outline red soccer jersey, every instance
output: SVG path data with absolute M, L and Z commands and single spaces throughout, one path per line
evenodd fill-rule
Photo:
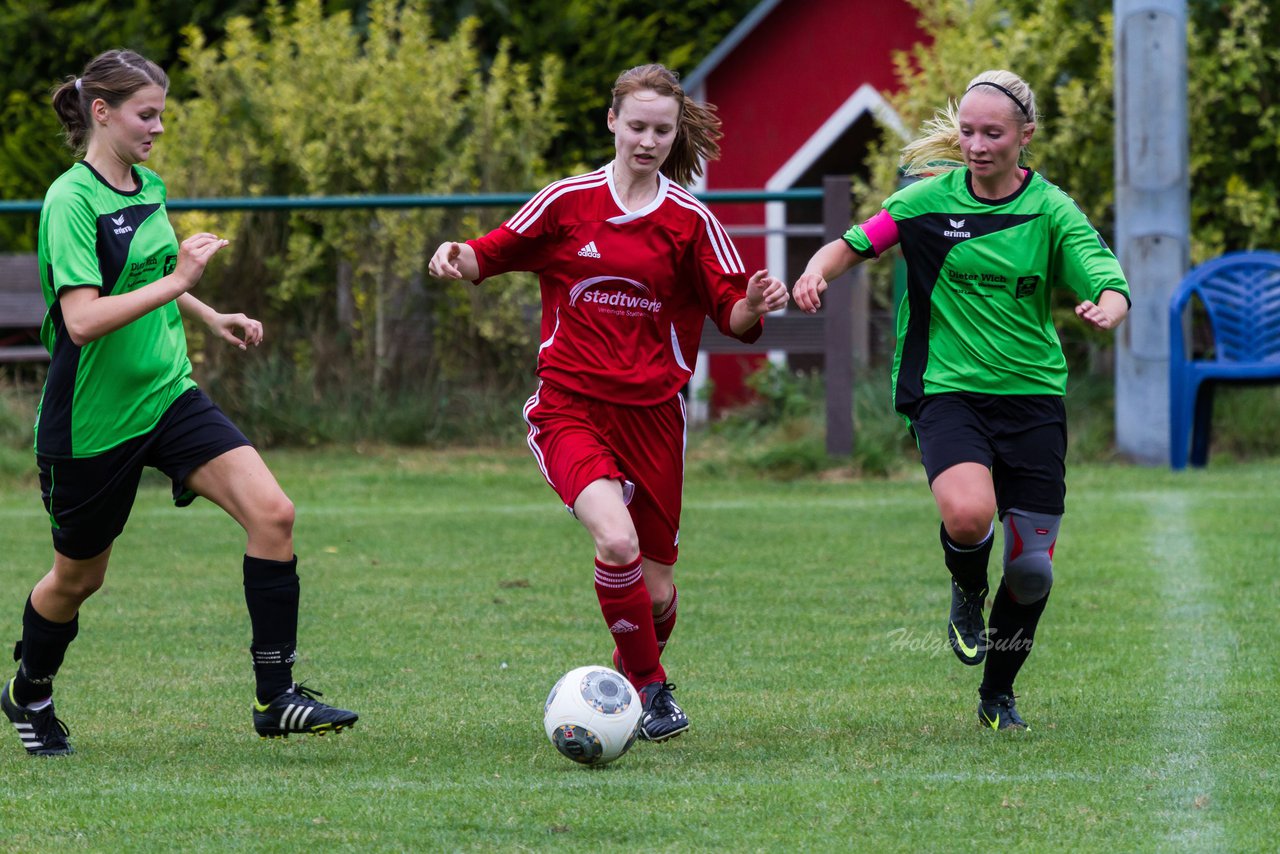
M 670 399 L 684 386 L 694 369 L 705 317 L 710 316 L 723 334 L 732 335 L 729 323 L 733 305 L 744 296 L 748 276 L 727 232 L 709 210 L 686 190 L 660 174 L 656 198 L 641 210 L 627 212 L 617 199 L 611 163 L 593 172 L 552 183 L 531 199 L 506 223 L 483 237 L 469 241 L 479 264 L 478 283 L 487 277 L 515 270 L 535 271 L 540 277 L 542 304 L 541 337 L 537 373 L 546 382 L 589 397 L 626 405 L 651 405 Z M 749 343 L 757 339 L 763 328 L 759 322 L 738 338 Z

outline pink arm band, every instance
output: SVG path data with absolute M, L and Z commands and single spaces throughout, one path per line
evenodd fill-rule
M 898 227 L 887 210 L 881 209 L 877 214 L 865 222 L 861 226 L 869 241 L 877 257 L 885 251 L 898 243 L 899 239 Z

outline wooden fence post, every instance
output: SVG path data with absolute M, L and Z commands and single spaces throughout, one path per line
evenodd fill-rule
M 829 456 L 849 456 L 853 449 L 853 417 L 854 347 L 853 318 L 854 300 L 853 277 L 847 274 L 831 282 L 823 300 L 823 312 L 825 316 L 825 349 L 826 449 Z M 851 182 L 848 176 L 825 176 L 823 182 L 823 209 L 824 241 L 829 242 L 841 237 L 848 228 L 852 214 Z

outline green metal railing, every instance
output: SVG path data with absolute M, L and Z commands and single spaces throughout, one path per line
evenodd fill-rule
M 384 195 L 227 197 L 223 198 L 177 198 L 168 200 L 166 207 L 172 211 L 207 210 L 277 210 L 444 207 L 515 207 L 527 202 L 533 193 L 489 193 L 469 195 L 420 195 L 408 194 Z M 752 203 L 784 201 L 815 201 L 823 199 L 823 188 L 815 187 L 776 191 L 754 190 L 723 190 L 694 193 L 698 198 L 707 203 Z M 38 213 L 42 205 L 42 200 L 0 200 L 0 213 Z
M 854 285 L 850 276 L 850 286 L 831 288 L 826 295 L 823 315 L 827 422 L 827 451 L 834 456 L 848 456 L 853 446 L 852 398 L 853 392 L 854 314 L 860 316 L 860 347 L 865 350 L 866 333 L 865 282 Z M 469 195 L 354 195 L 317 197 L 281 196 L 169 199 L 166 205 L 170 211 L 191 211 L 407 208 L 518 207 L 530 199 L 534 193 L 492 193 Z M 694 194 L 703 202 L 727 204 L 804 201 L 822 202 L 821 225 L 803 226 L 805 236 L 821 236 L 828 241 L 837 239 L 849 225 L 852 203 L 849 177 L 826 177 L 823 186 L 775 191 L 745 189 L 709 191 Z M 41 200 L 0 201 L 0 214 L 37 214 L 43 205 Z M 799 315 L 789 318 L 785 316 L 770 319 L 768 327 L 780 332 L 788 322 L 807 323 L 814 319 Z M 862 294 L 859 312 L 854 310 L 854 290 Z M 766 227 L 758 227 L 755 234 L 772 233 Z

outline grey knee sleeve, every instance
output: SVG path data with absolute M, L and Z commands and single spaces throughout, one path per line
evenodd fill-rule
M 1047 596 L 1053 583 L 1052 566 L 1052 554 L 1061 522 L 1061 516 L 1011 509 L 1004 515 L 1004 583 L 1016 601 L 1022 604 L 1037 602 Z

